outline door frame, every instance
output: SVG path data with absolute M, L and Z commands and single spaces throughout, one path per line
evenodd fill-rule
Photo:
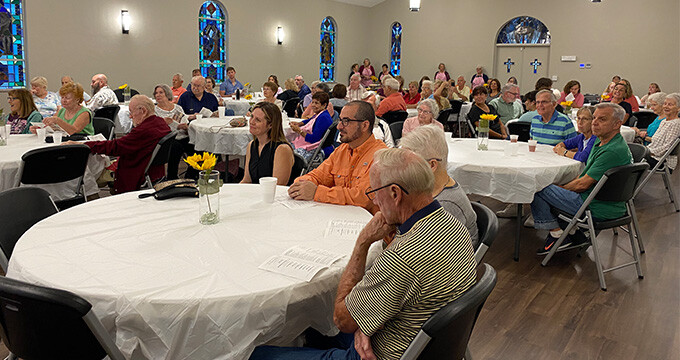
M 531 47 L 548 47 L 548 53 L 547 64 L 541 64 L 546 66 L 546 71 L 549 77 L 550 71 L 550 56 L 551 58 L 550 50 L 551 44 L 495 44 L 493 58 L 493 70 L 492 68 L 494 78 L 498 78 L 499 74 L 496 74 L 496 67 L 498 59 L 498 47 L 518 47 L 522 48 Z

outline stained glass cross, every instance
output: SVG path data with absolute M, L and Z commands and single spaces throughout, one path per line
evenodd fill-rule
M 543 64 L 537 60 L 539 59 L 535 59 L 534 61 L 529 64 L 532 66 L 533 66 L 533 71 L 535 75 L 537 72 L 537 68 Z
M 504 62 L 504 66 L 505 64 L 507 67 L 507 73 L 510 73 L 511 67 L 511 66 L 515 64 L 515 62 L 513 62 L 512 63 L 511 58 L 508 58 L 506 62 Z

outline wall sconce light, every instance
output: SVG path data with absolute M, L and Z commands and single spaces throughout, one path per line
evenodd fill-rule
M 130 26 L 131 22 L 131 18 L 128 10 L 121 10 L 121 17 L 122 33 L 125 34 L 129 34 Z
M 282 45 L 284 38 L 284 32 L 282 27 L 278 25 L 276 33 L 277 43 L 278 45 Z
M 420 9 L 420 5 L 421 1 L 419 0 L 410 0 L 409 3 L 410 4 L 409 8 L 411 12 L 418 12 Z

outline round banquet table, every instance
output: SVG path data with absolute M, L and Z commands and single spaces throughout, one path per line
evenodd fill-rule
M 557 155 L 552 150 L 552 146 L 544 145 L 538 145 L 535 153 L 528 152 L 528 143 L 519 142 L 518 156 L 506 156 L 504 149 L 511 142 L 503 140 L 489 140 L 489 151 L 477 151 L 477 139 L 455 139 L 447 138 L 449 153 L 447 171 L 458 182 L 468 194 L 475 194 L 494 198 L 500 201 L 511 203 L 531 203 L 536 192 L 551 184 L 563 184 L 576 178 L 580 173 L 583 167 L 581 162 Z
M 19 185 L 20 170 L 22 161 L 21 158 L 23 154 L 31 150 L 43 147 L 56 146 L 52 143 L 40 142 L 36 134 L 14 134 L 9 137 L 8 145 L 0 147 L 0 191 L 10 189 Z M 102 156 L 92 155 L 89 157 L 84 179 L 85 189 L 86 195 L 96 194 L 99 190 L 96 181 L 104 168 L 106 159 Z M 65 199 L 74 196 L 75 183 L 69 182 L 64 182 L 66 183 L 43 185 L 38 186 L 50 192 L 55 200 Z
M 219 154 L 246 156 L 248 144 L 252 139 L 248 125 L 234 128 L 229 125 L 230 120 L 240 116 L 228 116 L 217 118 L 205 118 L 194 120 L 189 123 L 188 133 L 190 138 L 189 142 L 194 145 L 196 151 L 206 151 Z M 288 118 L 283 118 L 283 129 L 286 134 L 292 133 L 290 127 Z
M 138 199 L 139 192 L 126 193 L 89 202 L 66 210 L 43 220 L 25 233 L 14 249 L 7 276 L 36 284 L 69 290 L 92 302 L 93 310 L 127 358 L 172 359 L 247 359 L 255 346 L 266 343 L 286 344 L 310 326 L 330 336 L 337 332 L 332 320 L 333 304 L 338 281 L 355 243 L 355 238 L 323 235 L 330 220 L 345 220 L 366 223 L 371 219 L 370 213 L 359 207 L 312 203 L 310 207 L 290 209 L 277 200 L 274 204 L 262 203 L 259 185 L 243 184 L 227 184 L 220 189 L 221 216 L 219 224 L 206 226 L 198 224 L 198 201 L 194 198 L 178 198 L 161 201 L 152 198 Z M 296 245 L 331 251 L 345 256 L 319 273 L 309 282 L 266 271 L 258 268 L 268 258 Z M 287 198 L 286 187 L 277 187 L 277 193 Z

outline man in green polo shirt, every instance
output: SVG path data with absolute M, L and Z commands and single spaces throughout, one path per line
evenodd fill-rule
M 510 120 L 517 119 L 521 116 L 523 109 L 521 102 L 519 101 L 520 97 L 520 91 L 518 86 L 509 82 L 501 88 L 501 96 L 490 101 L 489 104 L 493 106 L 496 110 L 502 123 L 505 124 Z
M 550 185 L 539 192 L 535 194 L 531 207 L 536 229 L 546 229 L 551 231 L 546 239 L 545 246 L 536 252 L 540 255 L 547 254 L 562 234 L 557 220 L 550 210 L 553 207 L 570 213 L 575 214 L 589 195 L 595 185 L 606 171 L 614 167 L 625 165 L 632 163 L 632 157 L 627 144 L 619 132 L 624 119 L 625 113 L 624 109 L 617 104 L 607 103 L 597 104 L 592 125 L 592 131 L 598 138 L 589 155 L 585 168 L 579 177 L 562 186 Z M 594 217 L 603 220 L 616 218 L 622 216 L 625 212 L 625 202 L 606 202 L 593 200 L 589 207 Z M 570 234 L 560 246 L 559 250 L 572 246 L 574 240 Z

